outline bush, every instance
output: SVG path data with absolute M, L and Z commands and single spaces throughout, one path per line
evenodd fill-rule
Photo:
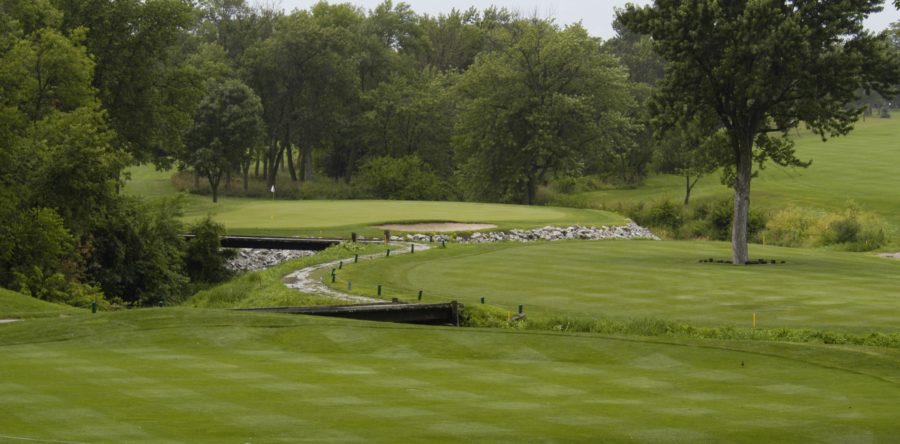
M 640 225 L 653 228 L 662 228 L 668 231 L 675 232 L 681 227 L 685 220 L 685 214 L 682 206 L 674 203 L 670 199 L 665 199 L 653 204 L 647 205 L 639 203 L 625 210 L 627 215 L 633 220 Z
M 857 205 L 851 202 L 846 210 L 841 213 L 830 213 L 819 219 L 813 228 L 811 234 L 813 246 L 837 246 L 852 251 L 870 251 L 878 248 L 886 243 L 885 224 L 883 220 L 874 214 L 861 212 Z
M 642 202 L 629 206 L 619 206 L 619 211 L 624 213 L 638 224 L 653 229 L 656 234 L 665 237 L 673 237 L 679 239 L 694 239 L 727 240 L 731 239 L 732 232 L 733 204 L 730 199 L 700 205 L 691 211 L 686 210 L 684 206 L 666 199 L 653 204 L 647 205 Z M 752 241 L 756 241 L 766 225 L 766 216 L 764 212 L 757 210 L 751 210 L 749 217 L 748 230 L 748 238 Z
M 811 247 L 834 246 L 852 251 L 871 251 L 886 244 L 885 222 L 874 214 L 862 212 L 855 203 L 850 202 L 847 209 L 841 212 L 827 212 L 795 207 L 788 207 L 778 212 L 770 219 L 762 236 L 765 244 L 794 247 Z
M 190 231 L 195 237 L 188 242 L 187 251 L 185 259 L 186 271 L 193 282 L 212 283 L 222 282 L 230 277 L 231 273 L 226 269 L 225 264 L 228 259 L 234 256 L 234 250 L 222 249 L 220 245 L 220 237 L 225 235 L 225 230 L 223 226 L 213 221 L 210 217 L 207 217 L 190 227 Z
M 378 157 L 370 159 L 362 165 L 353 182 L 364 193 L 373 198 L 404 200 L 443 200 L 447 197 L 446 186 L 432 170 L 430 166 L 422 161 L 419 157 L 413 155 L 399 158 L 387 157 Z
M 762 236 L 764 244 L 769 244 L 790 247 L 801 247 L 807 245 L 810 236 L 810 232 L 815 223 L 821 215 L 811 210 L 792 206 L 790 206 L 775 213 L 767 222 L 765 231 Z
M 165 302 L 177 302 L 185 296 L 189 280 L 184 271 L 184 253 L 183 226 L 179 220 L 181 203 L 177 200 L 165 200 L 154 203 L 147 203 L 135 198 L 121 198 L 109 207 L 104 222 L 91 231 L 87 246 L 88 272 L 92 279 L 99 284 L 108 300 L 120 300 L 129 305 L 155 305 Z

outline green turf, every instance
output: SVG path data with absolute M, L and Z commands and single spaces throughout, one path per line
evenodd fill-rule
M 217 222 L 224 224 L 230 234 L 258 234 L 300 236 L 304 235 L 349 237 L 351 232 L 374 237 L 382 232 L 372 226 L 392 222 L 461 222 L 496 224 L 502 229 L 539 227 L 549 225 L 616 225 L 625 223 L 625 218 L 606 211 L 565 208 L 454 202 L 382 201 L 353 200 L 349 201 L 294 201 L 240 198 L 223 198 L 215 205 L 206 196 L 184 195 L 186 221 L 193 221 L 211 214 Z M 179 195 L 166 177 L 168 173 L 155 171 L 150 165 L 129 169 L 133 180 L 124 188 L 127 193 L 152 197 L 169 197 Z
M 756 208 L 776 208 L 793 205 L 832 210 L 844 210 L 848 201 L 853 200 L 866 210 L 881 214 L 895 229 L 895 235 L 900 235 L 900 177 L 897 167 L 900 163 L 900 118 L 889 119 L 872 119 L 859 123 L 850 135 L 822 142 L 819 137 L 807 132 L 798 133 L 796 140 L 797 156 L 802 160 L 812 160 L 813 164 L 808 168 L 784 168 L 770 163 L 752 182 L 751 205 Z M 606 190 L 588 193 L 583 198 L 607 208 L 614 208 L 619 204 L 668 198 L 680 203 L 684 196 L 684 178 L 670 175 L 651 176 L 645 184 L 634 189 Z M 713 199 L 727 199 L 733 195 L 733 191 L 721 184 L 717 173 L 700 180 L 692 195 L 694 201 Z
M 56 304 L 37 299 L 23 294 L 2 288 L 0 288 L 0 319 L 16 319 L 42 317 L 50 317 L 76 313 L 78 310 L 69 306 Z
M 125 194 L 150 198 L 171 197 L 181 194 L 172 184 L 171 179 L 172 171 L 159 171 L 152 165 L 143 165 L 128 168 L 127 173 L 128 177 L 126 185 L 123 190 Z
M 383 246 L 343 243 L 311 256 L 288 261 L 267 269 L 239 274 L 234 278 L 193 295 L 185 305 L 201 308 L 251 308 L 281 306 L 335 305 L 345 303 L 332 297 L 302 293 L 285 285 L 283 277 L 295 271 L 309 266 L 343 259 L 352 258 L 355 254 L 364 255 L 385 251 Z
M 455 299 L 470 305 L 485 297 L 488 303 L 514 312 L 523 303 L 529 315 L 540 317 L 556 315 L 611 319 L 651 318 L 682 321 L 701 326 L 750 326 L 756 312 L 760 328 L 807 328 L 859 332 L 873 331 L 900 332 L 900 261 L 853 253 L 757 246 L 751 246 L 751 257 L 786 260 L 787 264 L 743 266 L 699 263 L 704 258 L 729 259 L 730 244 L 713 242 L 659 241 L 570 241 L 532 244 L 511 243 L 474 246 L 456 246 L 346 266 L 338 275 L 336 287 L 346 289 L 346 281 L 352 281 L 354 293 L 372 295 L 377 284 L 383 285 L 384 296 L 412 299 L 421 288 L 430 301 Z
M 76 442 L 352 442 L 550 442 L 888 442 L 897 437 L 896 400 L 900 398 L 900 352 L 892 349 L 857 349 L 806 345 L 729 342 L 670 342 L 594 336 L 405 326 L 300 317 L 182 309 L 149 309 L 0 325 L 0 407 L 0 441 L 38 440 Z

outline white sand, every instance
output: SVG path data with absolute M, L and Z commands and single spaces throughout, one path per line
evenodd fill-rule
M 376 228 L 393 231 L 412 232 L 444 232 L 467 231 L 473 231 L 494 228 L 498 226 L 491 224 L 448 223 L 423 223 L 421 224 L 392 224 L 377 226 Z

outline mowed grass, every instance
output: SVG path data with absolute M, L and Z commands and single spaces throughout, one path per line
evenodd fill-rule
M 24 295 L 20 293 L 2 288 L 0 288 L 0 320 L 5 319 L 15 319 L 62 316 L 79 312 L 78 309 L 65 305 L 55 304 Z
M 751 193 L 751 206 L 755 208 L 777 208 L 793 205 L 830 210 L 845 210 L 850 199 L 865 209 L 881 215 L 895 228 L 894 235 L 900 235 L 900 125 L 900 117 L 889 119 L 870 118 L 865 122 L 858 122 L 854 131 L 847 136 L 830 139 L 824 143 L 817 135 L 804 131 L 796 134 L 796 148 L 798 159 L 814 161 L 809 168 L 784 168 L 771 163 L 753 179 Z M 634 189 L 608 190 L 586 193 L 584 199 L 607 208 L 614 208 L 618 205 L 643 201 L 648 202 L 667 198 L 680 203 L 684 197 L 684 178 L 676 176 L 661 175 L 648 178 L 645 184 Z M 726 199 L 733 196 L 733 191 L 721 184 L 718 173 L 702 178 L 692 193 L 692 202 L 712 199 Z
M 148 309 L 53 319 L 36 319 L 0 326 L 0 441 L 95 442 L 530 442 L 891 442 L 900 431 L 896 418 L 896 400 L 900 398 L 900 350 L 750 342 L 673 341 L 566 334 L 421 327 L 290 316 L 189 309 Z
M 219 205 L 199 209 L 193 208 L 187 212 L 188 219 L 202 217 L 207 211 L 220 223 L 224 224 L 230 233 L 300 235 L 304 234 L 349 236 L 351 232 L 369 235 L 379 235 L 382 231 L 372 227 L 389 222 L 420 222 L 443 221 L 496 224 L 502 229 L 538 227 L 548 225 L 616 225 L 625 223 L 625 219 L 613 213 L 597 210 L 474 203 L 448 202 L 389 201 L 279 201 L 244 199 L 230 199 L 221 201 Z
M 336 236 L 349 238 L 352 231 L 369 236 L 376 236 L 384 232 L 373 227 L 384 223 L 410 222 L 451 222 L 496 224 L 500 229 L 532 228 L 550 225 L 567 226 L 575 224 L 599 226 L 625 224 L 626 218 L 607 211 L 551 207 L 455 202 L 358 200 L 332 201 L 313 200 L 303 201 L 238 198 L 222 198 L 214 205 L 209 197 L 181 194 L 185 207 L 185 220 L 191 222 L 209 215 L 225 226 L 230 234 L 305 236 Z M 167 177 L 171 173 L 155 171 L 150 165 L 129 169 L 132 179 L 125 188 L 126 193 L 153 198 L 180 196 Z
M 468 304 L 477 304 L 483 296 L 487 303 L 514 312 L 521 303 L 529 316 L 543 318 L 554 316 L 620 320 L 648 318 L 685 322 L 700 326 L 751 326 L 754 312 L 761 328 L 809 328 L 859 333 L 900 331 L 900 261 L 860 254 L 751 245 L 751 257 L 784 260 L 787 264 L 741 266 L 701 263 L 701 259 L 730 259 L 730 243 L 696 241 L 569 241 L 546 243 L 454 246 L 345 266 L 338 274 L 337 288 L 347 289 L 347 281 L 353 282 L 353 293 L 373 295 L 378 284 L 383 285 L 383 296 L 411 300 L 423 289 L 426 302 L 456 300 Z

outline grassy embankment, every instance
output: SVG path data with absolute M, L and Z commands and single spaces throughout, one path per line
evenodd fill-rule
M 64 316 L 81 312 L 77 309 L 66 305 L 55 304 L 31 297 L 27 297 L 17 292 L 0 288 L 0 319 L 24 319 L 46 317 L 53 317 Z
M 692 341 L 618 338 L 575 334 L 488 331 L 474 329 L 430 328 L 290 316 L 187 309 L 147 309 L 52 319 L 35 319 L 0 326 L 0 399 L 0 439 L 79 442 L 203 442 L 346 441 L 404 442 L 541 441 L 644 442 L 889 441 L 897 436 L 896 399 L 900 398 L 900 350 L 730 341 Z
M 891 228 L 892 248 L 900 247 L 900 175 L 897 170 L 900 163 L 900 118 L 888 119 L 873 118 L 857 123 L 856 129 L 847 136 L 822 141 L 818 136 L 804 131 L 797 134 L 796 141 L 797 157 L 803 160 L 812 160 L 813 164 L 808 168 L 786 168 L 769 163 L 752 182 L 751 204 L 754 208 L 767 209 L 783 208 L 790 205 L 834 211 L 845 210 L 849 200 L 856 202 L 863 210 L 873 212 L 885 218 Z M 679 204 L 684 199 L 684 178 L 670 175 L 656 175 L 648 178 L 644 184 L 634 189 L 614 189 L 590 192 L 573 197 L 577 200 L 596 207 L 614 209 L 621 205 L 669 199 Z M 732 198 L 734 192 L 722 185 L 718 173 L 702 178 L 692 193 L 692 203 Z

